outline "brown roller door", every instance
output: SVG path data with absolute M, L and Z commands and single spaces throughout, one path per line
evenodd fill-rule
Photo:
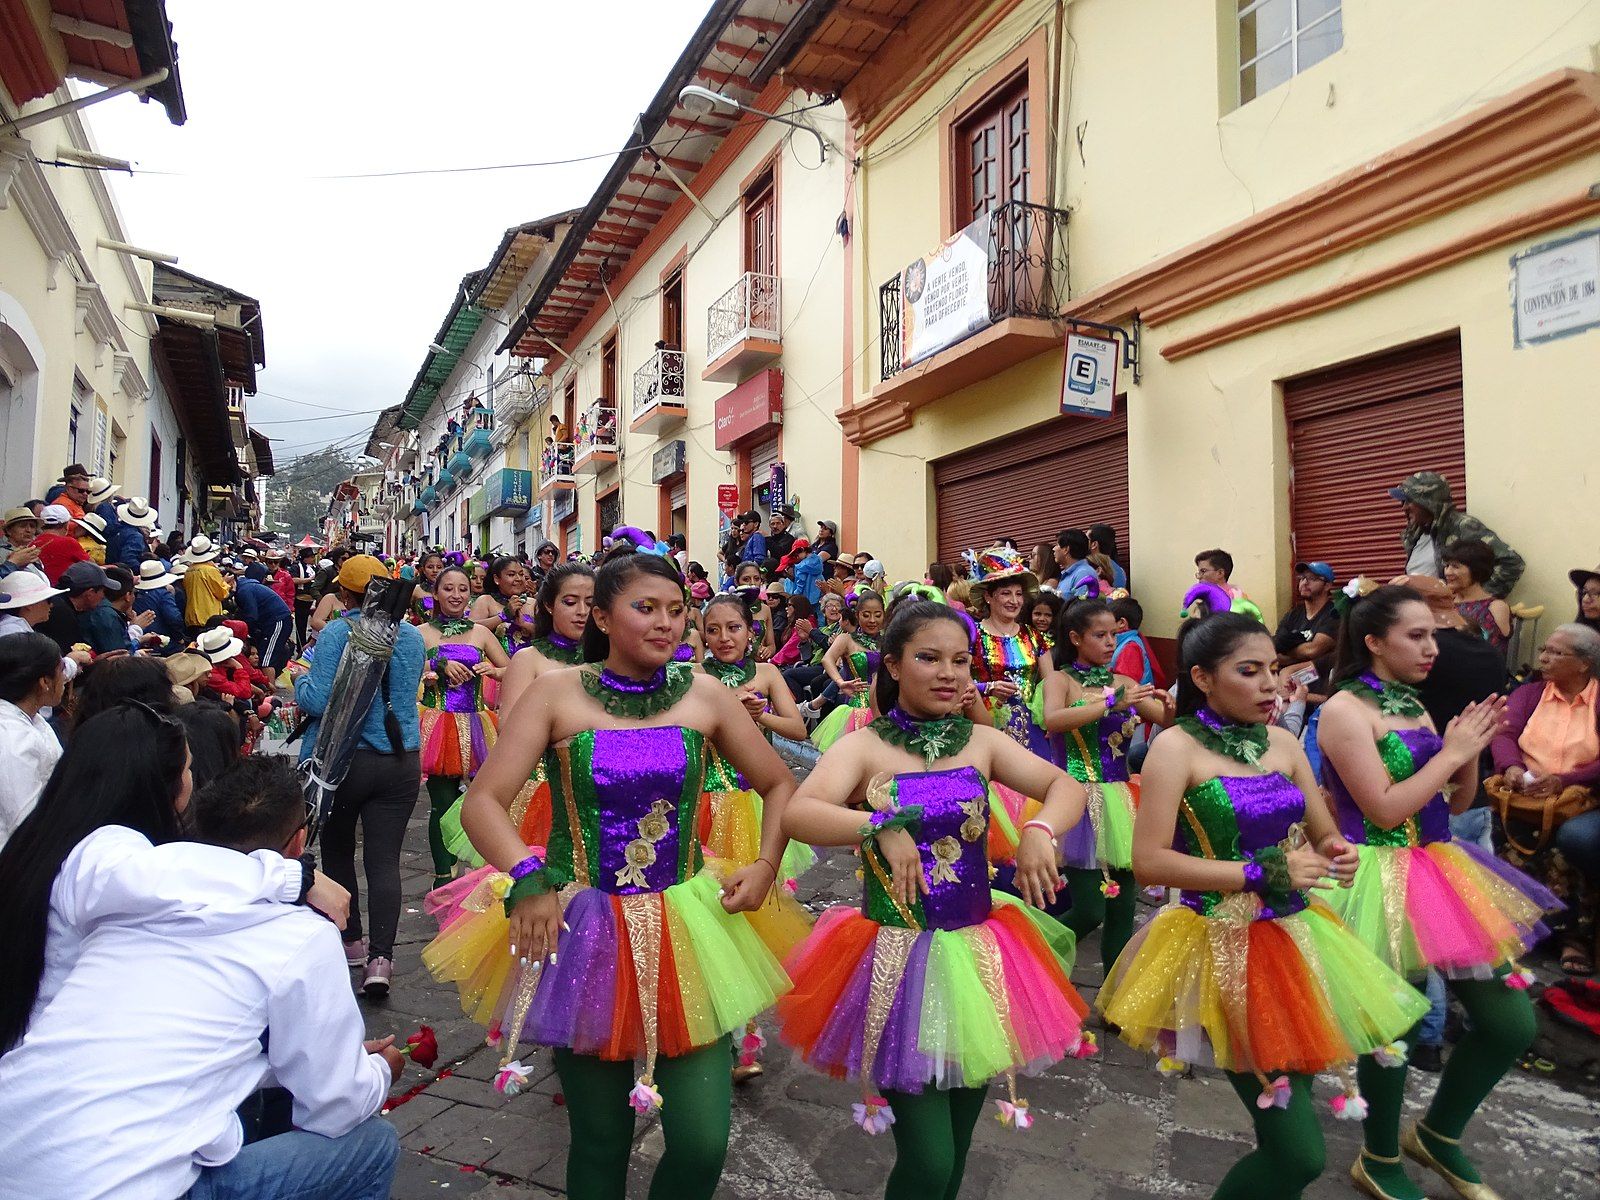
M 934 462 L 938 560 L 953 561 L 966 549 L 979 550 L 1003 536 L 1013 537 L 1026 553 L 1039 541 L 1054 541 L 1059 529 L 1105 522 L 1116 528 L 1124 563 L 1128 555 L 1128 484 L 1126 412 L 1120 399 L 1110 420 L 1064 415 L 1034 428 Z
M 1296 561 L 1328 561 L 1343 581 L 1360 572 L 1383 580 L 1403 572 L 1406 558 L 1400 540 L 1405 518 L 1387 490 L 1415 470 L 1436 470 L 1450 482 L 1458 507 L 1466 508 L 1466 480 L 1459 336 L 1453 336 L 1351 363 L 1283 383 L 1291 462 L 1291 512 L 1292 548 Z

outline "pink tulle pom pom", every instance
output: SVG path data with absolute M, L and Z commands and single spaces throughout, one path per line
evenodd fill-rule
M 1509 973 L 1505 978 L 1506 986 L 1515 990 L 1527 990 L 1537 981 L 1533 973 L 1521 967 Z
M 659 1111 L 663 1105 L 663 1099 L 659 1091 L 651 1084 L 640 1078 L 629 1093 L 628 1102 L 638 1115 L 650 1116 Z
M 1121 889 L 1119 884 L 1113 880 L 1106 879 L 1100 885 L 1101 894 L 1106 898 L 1111 899 L 1117 898 L 1120 894 Z
M 785 891 L 791 895 L 797 894 L 798 884 L 796 879 L 791 877 L 784 880 L 782 885 Z
M 873 1096 L 852 1105 L 854 1122 L 870 1136 L 876 1136 L 887 1131 L 894 1123 L 895 1119 L 893 1112 L 885 1099 L 880 1096 Z
M 1336 1095 L 1330 1103 L 1336 1120 L 1362 1121 L 1368 1116 L 1368 1104 L 1358 1093 Z
M 1069 1050 L 1069 1056 L 1075 1059 L 1085 1059 L 1093 1057 L 1098 1054 L 1099 1050 L 1095 1034 L 1090 1031 L 1082 1031 Z
M 530 1071 L 518 1060 L 514 1060 L 504 1066 L 497 1072 L 493 1082 L 495 1090 L 509 1097 L 518 1096 L 529 1080 Z
M 1398 1040 L 1376 1049 L 1373 1053 L 1374 1059 L 1382 1066 L 1386 1068 L 1397 1068 L 1405 1065 L 1408 1060 L 1408 1044 L 1403 1040 Z
M 1257 1107 L 1264 1110 L 1275 1107 L 1285 1109 L 1289 1106 L 1291 1098 L 1290 1082 L 1286 1076 L 1281 1075 L 1267 1083 L 1256 1100 Z
M 1001 1099 L 996 1101 L 998 1111 L 997 1118 L 1002 1125 L 1013 1126 L 1021 1132 L 1031 1128 L 1034 1119 L 1025 1100 L 1020 1099 L 1014 1104 L 1006 1100 Z
M 503 1034 L 501 1023 L 496 1021 L 488 1027 L 486 1038 L 486 1044 L 491 1047 L 499 1047 L 501 1043 Z

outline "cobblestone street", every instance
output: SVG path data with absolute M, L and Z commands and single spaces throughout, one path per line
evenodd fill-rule
M 1070 1063 L 1026 1083 L 1025 1092 L 1039 1118 L 1033 1130 L 1019 1135 L 986 1118 L 980 1126 L 962 1196 L 972 1198 L 1104 1200 L 1206 1196 L 1249 1141 L 1249 1118 L 1219 1074 L 1201 1071 L 1192 1078 L 1164 1081 L 1145 1059 L 1102 1032 L 1100 1058 Z M 395 1089 L 390 1115 L 406 1147 L 392 1194 L 398 1199 L 478 1194 L 512 1198 L 561 1195 L 568 1130 L 548 1053 L 520 1055 L 537 1068 L 528 1091 L 508 1101 L 491 1088 L 499 1052 L 484 1045 L 481 1030 L 462 1017 L 455 992 L 430 980 L 416 958 L 434 931 L 420 904 L 428 879 L 424 798 L 412 823 L 402 864 L 406 894 L 393 995 L 386 1004 L 364 1003 L 372 1036 L 407 1034 L 425 1021 L 437 1031 L 442 1056 L 432 1072 L 411 1066 Z M 819 1200 L 880 1194 L 894 1150 L 890 1138 L 868 1139 L 850 1124 L 851 1086 L 821 1078 L 794 1063 L 775 1039 L 767 1053 L 765 1075 L 735 1092 L 732 1144 L 719 1196 Z M 1510 1200 L 1590 1200 L 1600 1194 L 1600 1098 L 1518 1071 L 1499 1085 L 1474 1124 L 1474 1151 L 1492 1183 Z M 1306 1194 L 1308 1200 L 1338 1200 L 1355 1195 L 1345 1173 L 1357 1150 L 1359 1126 L 1326 1119 L 1323 1124 L 1328 1141 L 1328 1172 Z M 854 858 L 839 853 L 802 880 L 800 899 L 816 910 L 855 893 Z M 640 1122 L 632 1195 L 644 1197 L 661 1140 L 657 1123 Z M 1076 983 L 1089 999 L 1100 974 L 1092 938 L 1080 950 Z M 1413 1072 L 1413 1116 L 1438 1078 Z M 1441 1182 L 1412 1173 L 1433 1198 L 1450 1194 Z M 1318 1097 L 1332 1096 L 1332 1083 L 1324 1080 Z

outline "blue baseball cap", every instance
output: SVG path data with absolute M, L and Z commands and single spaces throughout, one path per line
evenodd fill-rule
M 1309 573 L 1330 584 L 1336 581 L 1334 569 L 1327 562 L 1300 562 L 1295 565 L 1295 573 Z

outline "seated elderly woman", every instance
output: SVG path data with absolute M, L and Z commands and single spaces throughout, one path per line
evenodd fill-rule
M 1497 774 L 1484 784 L 1512 825 L 1506 832 L 1517 850 L 1524 822 L 1535 825 L 1540 845 L 1555 822 L 1554 845 L 1578 879 L 1578 889 L 1585 902 L 1571 907 L 1592 919 L 1595 895 L 1600 889 L 1600 811 L 1596 810 L 1600 773 L 1600 721 L 1597 717 L 1597 700 L 1600 696 L 1600 635 L 1585 625 L 1570 623 L 1555 628 L 1537 655 L 1541 679 L 1520 686 L 1509 698 L 1505 729 L 1490 746 Z M 1594 971 L 1593 931 L 1574 927 L 1560 958 L 1563 971 L 1586 976 Z

